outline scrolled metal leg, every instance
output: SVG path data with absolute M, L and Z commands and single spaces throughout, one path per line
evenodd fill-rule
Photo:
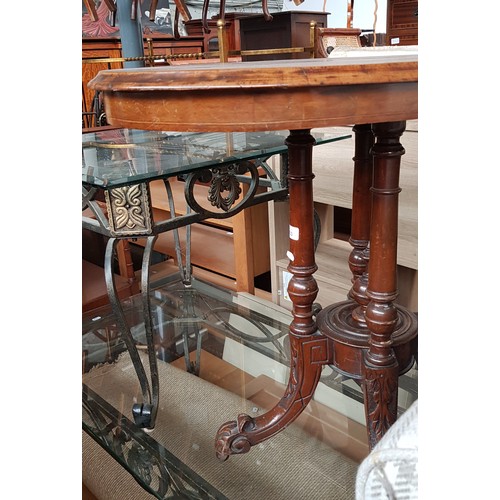
M 118 242 L 118 238 L 110 238 L 107 244 L 104 265 L 105 277 L 108 295 L 113 313 L 116 318 L 121 336 L 125 343 L 140 383 L 143 400 L 150 400 L 150 389 L 148 380 L 132 335 L 126 320 L 116 289 L 112 267 L 115 246 Z
M 159 379 L 154 341 L 150 294 L 150 269 L 153 249 L 157 236 L 149 236 L 146 241 L 146 244 L 144 249 L 141 273 L 141 289 L 146 336 L 147 347 L 150 370 L 151 384 L 152 394 L 149 402 L 142 405 L 141 411 L 133 415 L 141 421 L 143 427 L 154 428 L 159 401 Z M 140 425 L 139 421 L 136 420 L 136 424 Z
M 140 384 L 143 402 L 134 404 L 132 410 L 133 416 L 137 425 L 146 428 L 154 428 L 159 396 L 159 382 L 155 349 L 153 339 L 153 329 L 151 316 L 149 290 L 149 271 L 152 250 L 156 236 L 148 237 L 144 253 L 142 269 L 142 294 L 147 346 L 149 358 L 151 382 L 151 387 L 131 331 L 126 320 L 116 289 L 112 267 L 113 258 L 116 244 L 119 240 L 115 238 L 110 238 L 107 243 L 104 266 L 107 291 L 113 313 L 117 320 L 121 336 L 124 341 L 130 356 Z
M 154 406 L 150 403 L 134 403 L 132 410 L 133 417 L 136 425 L 142 428 L 151 428 L 155 425 L 153 425 L 151 423 L 153 419 Z

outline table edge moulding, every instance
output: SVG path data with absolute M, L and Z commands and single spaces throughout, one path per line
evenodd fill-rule
M 405 150 L 399 141 L 408 120 L 418 119 L 418 48 L 359 48 L 353 53 L 325 59 L 305 59 L 211 64 L 101 71 L 88 85 L 95 90 L 101 91 L 109 123 L 120 127 L 157 130 L 238 132 L 264 130 L 288 130 L 288 184 L 290 205 L 289 272 L 293 275 L 287 289 L 293 304 L 289 334 L 291 353 L 290 376 L 284 395 L 274 408 L 255 418 L 242 414 L 221 426 L 215 438 L 216 453 L 220 459 L 249 451 L 251 447 L 277 434 L 297 418 L 312 398 L 324 365 L 331 365 L 360 384 L 363 389 L 369 443 L 372 449 L 397 418 L 398 376 L 412 367 L 416 358 L 417 316 L 394 302 L 397 297 L 397 235 L 400 162 Z M 321 309 L 314 304 L 319 288 L 313 276 L 317 268 L 314 257 L 312 152 L 314 143 L 311 128 L 352 125 L 355 136 L 351 246 L 349 261 L 353 284 L 347 300 Z

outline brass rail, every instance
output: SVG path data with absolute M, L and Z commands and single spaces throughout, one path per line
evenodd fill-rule
M 267 49 L 228 50 L 227 39 L 223 20 L 217 20 L 218 33 L 219 51 L 214 51 L 180 54 L 174 54 L 154 55 L 152 41 L 149 37 L 147 40 L 148 48 L 148 55 L 135 57 L 93 58 L 83 59 L 82 62 L 86 64 L 99 63 L 144 61 L 153 66 L 155 60 L 165 60 L 168 64 L 168 60 L 195 59 L 202 59 L 219 58 L 219 62 L 227 62 L 229 57 L 264 55 L 295 53 L 309 53 L 311 58 L 314 58 L 316 50 L 316 38 L 315 36 L 316 24 L 315 20 L 310 22 L 310 45 L 306 47 L 273 48 Z

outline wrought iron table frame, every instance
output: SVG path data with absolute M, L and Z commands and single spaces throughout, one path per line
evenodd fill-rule
M 94 176 L 93 167 L 88 168 L 83 176 L 82 210 L 89 208 L 94 216 L 82 215 L 82 227 L 109 237 L 105 251 L 104 268 L 107 293 L 122 336 L 132 360 L 142 391 L 142 402 L 135 403 L 132 409 L 135 424 L 144 428 L 154 428 L 159 398 L 159 386 L 156 355 L 154 347 L 150 289 L 150 271 L 154 246 L 158 234 L 173 230 L 177 260 L 185 288 L 191 286 L 190 239 L 190 224 L 208 219 L 230 218 L 248 207 L 261 203 L 286 199 L 288 195 L 287 177 L 288 151 L 285 142 L 278 146 L 251 149 L 238 153 L 234 151 L 234 142 L 232 134 L 221 134 L 228 148 L 216 155 L 205 157 L 191 165 L 187 164 L 180 168 L 162 169 L 144 174 L 118 173 L 117 178 Z M 113 267 L 116 245 L 120 239 L 131 239 L 146 238 L 141 270 L 141 293 L 149 366 L 149 379 L 126 320 L 117 291 Z M 163 180 L 169 204 L 171 216 L 168 220 L 154 221 L 149 184 L 159 179 Z M 169 179 L 182 175 L 185 181 L 186 214 L 177 216 Z M 183 144 L 164 145 L 157 139 L 151 142 L 120 144 L 124 148 L 152 148 L 157 153 L 176 152 Z M 194 187 L 200 181 L 209 182 L 208 199 L 214 210 L 201 206 L 194 193 Z M 112 141 L 98 141 L 86 140 L 83 147 L 109 148 L 113 149 L 121 147 Z M 186 240 L 186 260 L 182 260 L 178 227 L 187 226 Z M 266 162 L 273 155 L 280 155 L 280 172 L 279 177 Z M 187 134 L 186 141 L 191 141 L 215 134 Z M 105 210 L 96 196 L 103 189 L 106 203 Z M 349 134 L 340 134 L 322 142 L 328 142 L 349 137 Z M 242 183 L 250 185 L 240 201 Z M 262 192 L 257 192 L 259 188 L 267 188 Z

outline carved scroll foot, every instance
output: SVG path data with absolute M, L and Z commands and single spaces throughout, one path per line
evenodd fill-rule
M 240 414 L 236 421 L 227 422 L 220 427 L 216 439 L 216 455 L 219 460 L 224 461 L 232 454 L 240 454 L 248 452 L 251 448 L 251 444 L 247 437 L 243 434 L 255 428 L 255 419 L 245 414 Z
M 226 460 L 230 455 L 246 453 L 255 445 L 275 435 L 284 429 L 298 417 L 308 404 L 319 381 L 323 364 L 329 363 L 329 350 L 326 338 L 318 334 L 300 337 L 290 334 L 291 354 L 291 369 L 288 385 L 284 395 L 277 405 L 266 413 L 254 418 L 241 413 L 235 421 L 226 422 L 220 427 L 215 440 L 216 456 L 221 460 Z

